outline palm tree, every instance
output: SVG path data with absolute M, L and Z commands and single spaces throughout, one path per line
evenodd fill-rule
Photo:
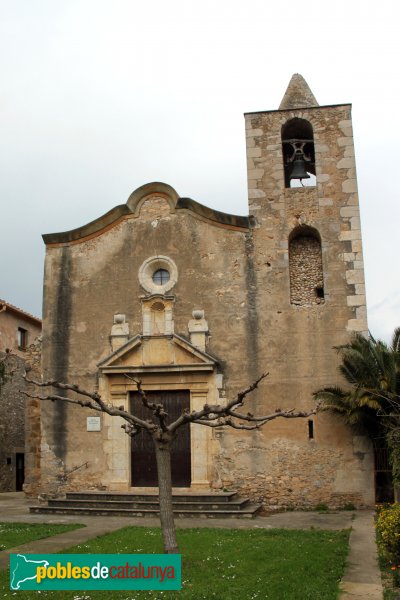
M 316 391 L 313 396 L 320 401 L 320 409 L 333 411 L 343 416 L 346 422 L 369 437 L 376 448 L 384 446 L 389 449 L 389 457 L 392 467 L 393 478 L 396 485 L 400 485 L 400 326 L 395 329 L 390 346 L 380 340 L 375 340 L 371 333 L 367 338 L 360 334 L 355 334 L 349 343 L 335 347 L 341 357 L 340 371 L 349 386 L 345 388 L 337 387 L 325 387 Z

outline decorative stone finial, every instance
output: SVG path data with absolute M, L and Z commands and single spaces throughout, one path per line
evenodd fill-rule
M 208 324 L 204 316 L 204 310 L 199 310 L 197 309 L 192 312 L 193 319 L 189 320 L 188 327 L 189 332 L 190 336 L 190 340 L 193 345 L 204 352 L 206 349 L 206 336 L 208 332 Z
M 312 107 L 320 106 L 307 83 L 301 75 L 296 73 L 292 77 L 279 107 L 279 110 Z
M 204 319 L 204 310 L 193 310 L 192 313 L 193 318 L 196 320 Z
M 112 351 L 114 351 L 120 347 L 129 340 L 129 325 L 126 321 L 126 315 L 118 313 L 114 315 L 114 324 L 111 329 L 111 334 L 110 339 L 111 341 Z

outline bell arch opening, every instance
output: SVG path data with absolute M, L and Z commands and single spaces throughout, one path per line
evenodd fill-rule
M 316 185 L 315 152 L 313 130 L 311 123 L 307 120 L 296 117 L 286 122 L 282 127 L 281 131 L 282 149 L 285 183 L 285 188 L 302 187 L 311 187 Z

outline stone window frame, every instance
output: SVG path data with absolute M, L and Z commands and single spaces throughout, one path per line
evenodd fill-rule
M 142 264 L 138 272 L 139 281 L 144 290 L 152 294 L 165 294 L 174 287 L 178 280 L 178 270 L 174 261 L 169 257 L 161 255 L 157 255 L 147 258 Z M 168 271 L 170 275 L 170 279 L 161 286 L 153 281 L 153 274 L 159 269 L 163 269 Z

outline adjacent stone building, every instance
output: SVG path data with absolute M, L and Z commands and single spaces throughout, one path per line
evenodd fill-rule
M 245 114 L 248 169 L 249 216 L 242 217 L 216 211 L 188 198 L 181 198 L 171 186 L 159 183 L 146 184 L 132 193 L 127 202 L 85 226 L 69 232 L 45 235 L 46 251 L 44 298 L 43 375 L 98 390 L 108 402 L 141 410 L 132 377 L 139 378 L 151 396 L 164 402 L 171 416 L 186 408 L 199 408 L 206 402 L 223 402 L 255 380 L 264 371 L 271 373 L 248 401 L 248 410 L 262 415 L 279 408 L 310 409 L 314 404 L 312 393 L 321 386 L 340 383 L 334 346 L 346 342 L 353 332 L 367 332 L 363 263 L 350 104 L 320 106 L 301 76 L 294 75 L 278 110 Z M 321 502 L 338 507 L 350 502 L 360 506 L 374 503 L 372 450 L 367 440 L 356 435 L 335 416 L 323 412 L 310 419 L 278 420 L 258 431 L 215 430 L 193 425 L 179 438 L 174 453 L 173 485 L 196 490 L 235 488 L 270 507 L 311 507 Z M 145 438 L 129 440 L 118 419 L 59 402 L 41 406 L 41 491 L 53 494 L 89 489 L 122 490 L 156 486 L 154 462 Z
M 41 335 L 42 323 L 40 319 L 4 300 L 0 300 L 0 352 L 6 352 L 6 350 L 10 350 L 15 354 L 24 358 L 27 348 Z
M 28 466 L 29 479 L 38 475 L 34 470 L 32 461 L 37 462 L 39 454 L 38 443 L 38 436 L 40 432 L 40 421 L 38 417 L 40 408 L 35 401 L 28 401 L 21 391 L 26 388 L 23 376 L 26 368 L 33 369 L 38 377 L 41 369 L 41 348 L 40 344 L 41 320 L 4 300 L 0 300 L 0 362 L 4 360 L 7 352 L 11 351 L 7 363 L 6 373 L 7 377 L 5 383 L 0 386 L 0 491 L 22 491 L 25 480 L 26 467 Z M 26 455 L 29 455 L 29 462 L 26 466 Z M 32 431 L 36 431 L 32 441 Z M 36 403 L 36 412 L 33 411 Z

